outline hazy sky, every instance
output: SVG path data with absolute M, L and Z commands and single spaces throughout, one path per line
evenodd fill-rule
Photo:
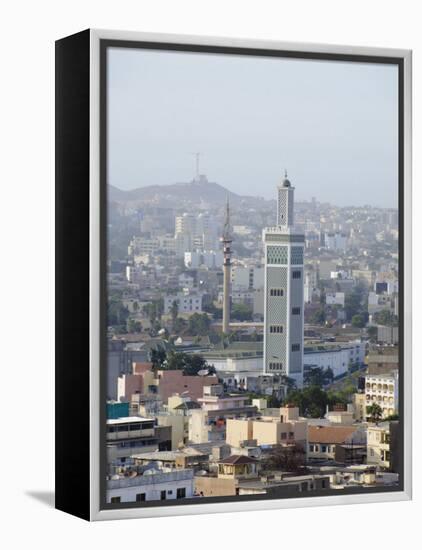
M 371 205 L 387 207 L 397 207 L 398 165 L 398 74 L 396 66 L 267 58 L 113 48 L 108 50 L 109 183 L 125 190 L 153 184 L 163 185 L 191 180 L 195 174 L 195 151 L 201 151 L 200 172 L 238 194 L 275 197 L 275 187 L 286 168 L 299 200 L 313 197 L 340 205 Z

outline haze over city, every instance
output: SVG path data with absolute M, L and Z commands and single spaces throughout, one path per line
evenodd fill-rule
M 396 66 L 385 65 L 260 58 L 207 54 L 148 51 L 111 48 L 108 53 L 108 183 L 125 190 L 152 185 L 164 185 L 192 180 L 196 169 L 194 152 L 201 151 L 200 172 L 239 195 L 261 195 L 267 199 L 274 197 L 274 187 L 287 167 L 297 189 L 297 200 L 310 200 L 314 195 L 322 202 L 329 202 L 340 206 L 368 204 L 381 207 L 396 208 L 398 184 L 398 76 Z

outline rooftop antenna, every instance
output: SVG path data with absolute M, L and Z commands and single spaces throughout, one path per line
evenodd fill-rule
M 195 156 L 195 160 L 196 178 L 197 180 L 199 177 L 200 159 L 201 153 L 199 152 L 190 153 Z

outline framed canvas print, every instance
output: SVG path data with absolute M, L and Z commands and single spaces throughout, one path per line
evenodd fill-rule
M 56 42 L 56 507 L 89 520 L 403 500 L 411 498 L 411 278 L 410 270 L 411 138 L 411 55 L 410 51 L 109 31 L 87 30 Z

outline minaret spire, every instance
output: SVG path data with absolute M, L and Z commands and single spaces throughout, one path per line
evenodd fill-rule
M 230 290 L 231 268 L 231 247 L 232 239 L 230 235 L 230 213 L 229 198 L 227 197 L 225 218 L 222 237 L 221 240 L 223 244 L 223 316 L 222 331 L 224 334 L 228 334 L 230 330 Z
M 223 231 L 223 237 L 225 238 L 229 238 L 230 236 L 230 211 L 229 198 L 227 195 L 226 208 L 225 219 Z

